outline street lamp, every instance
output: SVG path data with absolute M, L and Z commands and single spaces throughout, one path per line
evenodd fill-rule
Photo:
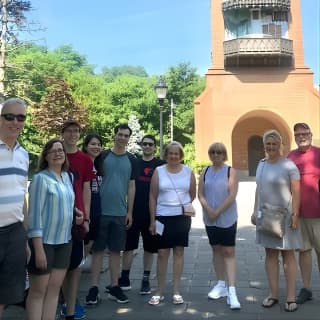
M 156 95 L 158 99 L 160 108 L 160 157 L 162 160 L 163 146 L 163 103 L 167 93 L 167 86 L 161 76 L 158 82 L 154 87 Z

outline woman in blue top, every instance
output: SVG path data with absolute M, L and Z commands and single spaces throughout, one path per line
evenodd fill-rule
M 39 172 L 34 176 L 29 189 L 29 207 L 28 230 L 29 243 L 31 251 L 31 257 L 28 265 L 28 269 L 30 281 L 30 287 L 27 302 L 27 315 L 28 319 L 36 320 L 47 319 L 55 319 L 57 305 L 59 293 L 69 263 L 71 251 L 71 228 L 73 220 L 74 194 L 71 179 L 67 173 L 68 167 L 68 163 L 62 142 L 58 139 L 52 139 L 46 143 L 39 159 Z M 81 212 L 79 212 L 76 223 L 81 223 L 82 219 Z
M 227 161 L 227 150 L 223 143 L 214 143 L 209 147 L 208 152 L 212 165 L 204 170 L 200 176 L 198 190 L 198 198 L 203 208 L 204 221 L 210 244 L 212 248 L 214 267 L 218 282 L 207 295 L 211 299 L 217 299 L 221 297 L 227 297 L 227 303 L 231 309 L 240 309 L 241 307 L 237 297 L 235 288 L 236 272 L 235 245 L 237 226 L 237 212 L 236 197 L 238 189 L 238 182 L 235 170 L 224 163 Z

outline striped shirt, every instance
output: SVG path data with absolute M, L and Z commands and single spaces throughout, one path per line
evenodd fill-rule
M 0 227 L 4 227 L 24 220 L 23 209 L 24 199 L 27 189 L 29 158 L 28 154 L 25 149 L 21 147 L 18 142 L 13 149 L 9 148 L 7 144 L 0 140 Z
M 73 217 L 74 197 L 74 193 L 70 177 L 69 177 L 67 172 L 62 172 L 62 180 L 53 172 L 47 169 L 40 172 L 34 176 L 29 188 L 29 206 L 28 229 L 28 234 L 29 238 L 40 237 L 42 238 L 42 242 L 48 244 L 59 244 L 68 243 L 71 238 L 71 229 Z

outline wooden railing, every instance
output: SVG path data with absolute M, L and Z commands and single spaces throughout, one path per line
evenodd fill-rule
M 223 0 L 222 3 L 222 7 L 223 11 L 232 9 L 243 8 L 253 8 L 272 7 L 276 7 L 282 10 L 290 10 L 290 8 L 291 0 Z
M 293 55 L 293 44 L 292 40 L 281 38 L 239 38 L 234 40 L 224 41 L 224 55 L 226 56 L 239 54 L 240 55 L 261 54 L 265 55 L 266 54 L 270 55 L 274 54 L 278 54 Z

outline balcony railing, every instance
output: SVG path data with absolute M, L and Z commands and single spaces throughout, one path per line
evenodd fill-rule
M 267 55 L 278 54 L 293 55 L 293 45 L 292 40 L 281 38 L 237 38 L 239 39 L 230 40 L 224 42 L 224 56 L 235 55 L 255 55 L 260 54 Z
M 222 7 L 223 11 L 234 9 L 243 8 L 264 8 L 269 7 L 276 8 L 289 11 L 290 9 L 291 0 L 223 0 L 222 3 Z

